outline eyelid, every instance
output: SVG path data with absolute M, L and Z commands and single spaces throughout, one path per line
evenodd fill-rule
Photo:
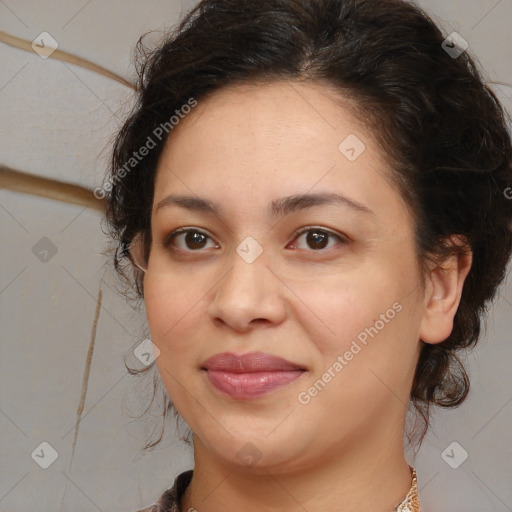
M 315 229 L 326 233 L 330 236 L 338 240 L 342 245 L 349 243 L 350 239 L 346 236 L 340 233 L 338 233 L 328 228 L 316 225 L 307 225 L 309 226 L 304 226 L 295 231 L 292 236 L 292 241 L 294 240 L 303 234 Z M 210 240 L 215 241 L 213 237 L 209 235 L 207 231 L 202 228 L 190 226 L 176 229 L 167 235 L 162 244 L 166 249 L 171 245 L 173 241 L 178 235 L 190 232 L 196 232 L 204 235 Z M 189 253 L 196 253 L 205 252 L 202 250 L 190 250 L 173 247 L 174 250 Z M 320 253 L 329 251 L 329 249 L 322 249 L 320 250 L 311 250 L 306 252 Z
M 328 228 L 316 225 L 309 225 L 301 228 L 293 234 L 293 240 L 299 237 L 303 234 L 313 230 L 317 230 L 326 233 L 330 236 L 336 239 L 343 245 L 349 243 L 349 238 Z M 307 252 L 318 253 L 327 253 L 330 249 L 334 248 L 332 247 L 328 249 L 314 250 L 310 250 Z
M 201 228 L 197 228 L 192 226 L 186 227 L 179 228 L 166 235 L 164 239 L 162 244 L 165 248 L 169 247 L 177 236 L 181 234 L 185 234 L 189 232 L 196 232 L 204 235 L 208 238 L 213 241 L 213 237 L 209 235 L 206 231 Z M 195 251 L 179 249 L 180 248 L 175 248 L 176 250 L 180 250 L 184 252 L 202 252 L 199 250 Z
M 310 226 L 306 226 L 296 231 L 293 235 L 294 239 L 295 238 L 301 235 L 306 232 L 316 229 L 316 230 L 325 232 L 334 237 L 342 241 L 348 242 L 348 237 L 347 237 L 328 228 L 325 228 L 321 226 L 315 225 Z

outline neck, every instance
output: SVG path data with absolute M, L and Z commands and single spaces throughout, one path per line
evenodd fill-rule
M 329 452 L 330 457 L 324 457 L 304 469 L 294 471 L 293 467 L 281 468 L 254 468 L 236 467 L 226 463 L 208 451 L 199 438 L 194 439 L 194 454 L 195 464 L 193 478 L 182 500 L 181 511 L 195 510 L 202 512 L 245 510 L 250 511 L 290 512 L 321 510 L 325 512 L 359 512 L 363 511 L 390 512 L 403 500 L 411 486 L 411 474 L 403 452 L 403 430 L 393 431 L 380 428 L 377 435 L 369 436 L 367 432 L 360 432 L 358 437 Z

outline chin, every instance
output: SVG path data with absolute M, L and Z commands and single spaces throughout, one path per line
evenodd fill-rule
M 288 473 L 301 467 L 307 468 L 311 465 L 310 451 L 308 447 L 284 432 L 269 434 L 276 425 L 275 421 L 273 427 L 269 429 L 265 429 L 265 433 L 254 434 L 242 428 L 229 430 L 233 437 L 223 431 L 222 439 L 207 437 L 201 437 L 201 443 L 210 454 L 238 472 L 256 474 L 281 473 Z

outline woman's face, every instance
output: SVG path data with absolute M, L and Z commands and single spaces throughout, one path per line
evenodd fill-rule
M 280 471 L 298 470 L 355 448 L 372 452 L 378 439 L 401 439 L 402 424 L 417 360 L 424 308 L 414 244 L 412 215 L 386 177 L 387 165 L 370 135 L 331 92 L 319 85 L 278 82 L 268 85 L 238 86 L 223 90 L 202 101 L 173 129 L 158 165 L 152 216 L 152 249 L 144 280 L 146 313 L 153 343 L 161 350 L 156 364 L 171 400 L 211 457 L 233 466 Z M 205 361 L 220 353 L 239 355 L 257 352 L 282 358 L 294 365 L 279 367 L 269 363 L 264 372 L 232 374 L 225 357 L 205 371 Z M 168 238 L 179 228 L 189 228 L 191 233 Z M 190 200 L 172 201 L 170 196 L 188 196 Z

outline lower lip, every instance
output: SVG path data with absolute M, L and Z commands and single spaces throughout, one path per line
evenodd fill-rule
M 264 395 L 289 384 L 301 376 L 305 372 L 301 370 L 291 371 L 277 371 L 246 373 L 232 373 L 214 370 L 207 370 L 206 372 L 209 382 L 220 392 L 232 398 L 241 399 L 247 399 L 256 398 Z

